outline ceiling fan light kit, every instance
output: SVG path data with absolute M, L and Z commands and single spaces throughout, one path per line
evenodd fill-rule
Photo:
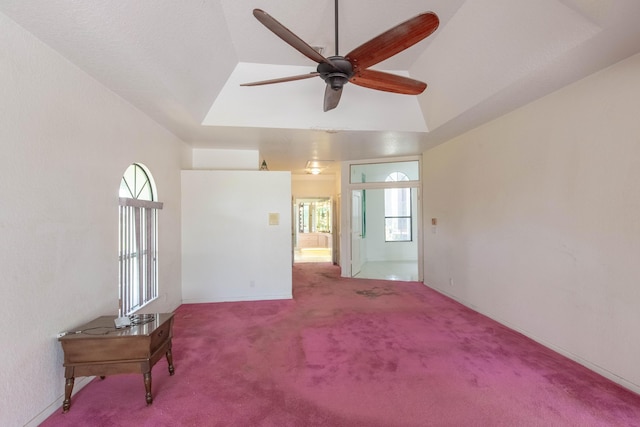
M 395 26 L 361 45 L 345 56 L 338 55 L 338 9 L 336 0 L 335 15 L 336 29 L 336 55 L 326 58 L 315 48 L 309 45 L 279 22 L 261 9 L 254 9 L 253 14 L 268 29 L 308 58 L 318 63 L 316 72 L 294 76 L 241 84 L 241 86 L 252 86 L 286 82 L 319 76 L 325 81 L 324 112 L 337 108 L 345 84 L 349 82 L 366 88 L 401 94 L 418 95 L 426 89 L 426 83 L 406 77 L 367 68 L 389 58 L 410 47 L 432 34 L 439 27 L 439 19 L 434 12 L 426 12 Z

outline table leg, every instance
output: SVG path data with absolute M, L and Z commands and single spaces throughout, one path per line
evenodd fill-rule
M 71 396 L 74 384 L 74 377 L 68 377 L 70 378 L 66 378 L 65 385 L 65 397 L 63 403 L 63 413 L 65 413 L 69 411 L 71 402 Z
M 146 394 L 145 393 L 146 401 L 147 405 L 148 405 L 152 404 L 153 400 L 151 389 L 152 380 L 151 376 L 151 372 L 150 371 L 143 374 Z
M 168 364 L 168 369 L 171 376 L 174 375 L 175 371 L 173 363 L 172 352 L 171 348 L 169 348 L 166 353 L 166 357 Z

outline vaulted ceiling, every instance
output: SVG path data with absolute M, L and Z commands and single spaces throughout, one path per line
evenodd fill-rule
M 310 45 L 322 47 L 325 57 L 335 54 L 334 0 L 151 0 L 121 1 L 107 0 L 0 0 L 0 11 L 189 144 L 196 148 L 258 149 L 272 170 L 289 170 L 302 174 L 307 160 L 353 160 L 417 154 L 444 141 L 640 51 L 640 1 L 630 0 L 344 0 L 339 3 L 339 54 L 344 54 L 384 31 L 426 10 L 439 14 L 440 26 L 432 36 L 372 68 L 402 74 L 428 83 L 427 91 L 417 96 L 399 95 L 346 85 L 338 108 L 325 113 L 321 110 L 325 83 L 317 78 L 257 87 L 239 87 L 240 83 L 314 72 L 315 64 L 275 36 L 252 16 L 253 8 L 262 8 Z

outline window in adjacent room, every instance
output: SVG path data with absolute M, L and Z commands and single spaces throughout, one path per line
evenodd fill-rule
M 162 204 L 156 200 L 156 190 L 151 174 L 146 167 L 140 164 L 132 164 L 126 170 L 121 180 L 119 192 L 119 316 L 125 316 L 131 314 L 153 300 L 158 297 L 157 230 L 157 211 L 162 208 Z
M 384 192 L 385 230 L 385 242 L 406 242 L 412 240 L 411 192 L 411 188 L 386 188 Z M 389 182 L 408 181 L 409 179 L 403 172 L 391 172 L 384 181 Z

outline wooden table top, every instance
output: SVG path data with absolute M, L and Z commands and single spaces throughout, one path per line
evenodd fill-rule
M 57 339 L 61 341 L 94 338 L 98 339 L 103 338 L 123 337 L 132 336 L 132 337 L 149 335 L 162 324 L 173 317 L 174 313 L 155 313 L 153 314 L 143 314 L 139 315 L 139 324 L 136 320 L 136 315 L 133 315 L 133 321 L 131 326 L 118 329 L 115 327 L 114 320 L 117 316 L 112 315 L 108 316 L 101 316 L 85 324 L 68 331 Z

